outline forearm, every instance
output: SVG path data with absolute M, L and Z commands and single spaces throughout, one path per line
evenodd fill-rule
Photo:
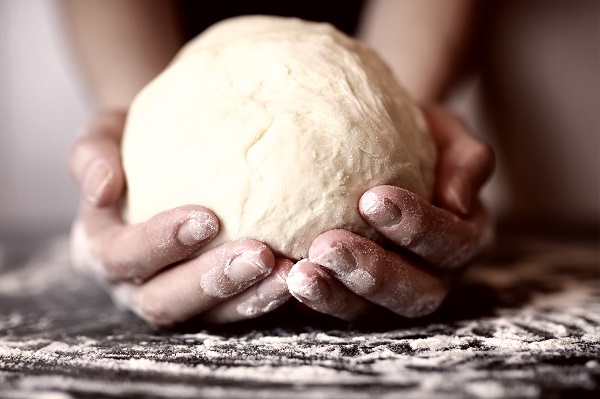
M 127 108 L 140 89 L 164 68 L 183 44 L 183 39 L 174 3 L 169 0 L 63 0 L 62 3 L 66 25 L 79 63 L 95 104 L 103 108 Z
M 360 34 L 361 38 L 378 51 L 390 65 L 397 77 L 413 97 L 420 103 L 439 102 L 462 74 L 466 65 L 466 58 L 472 46 L 474 34 L 477 9 L 477 0 L 372 0 L 367 9 Z

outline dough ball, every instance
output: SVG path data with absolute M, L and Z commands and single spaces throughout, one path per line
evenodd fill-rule
M 164 210 L 187 204 L 203 205 L 215 212 L 220 221 L 220 233 L 202 251 L 227 241 L 247 236 L 265 242 L 278 254 L 294 259 L 306 258 L 313 239 L 326 230 L 341 228 L 378 240 L 377 233 L 364 222 L 357 211 L 358 198 L 369 188 L 384 184 L 402 187 L 430 200 L 432 193 L 435 152 L 423 117 L 379 56 L 363 44 L 345 35 L 329 24 L 309 22 L 300 19 L 263 16 L 243 16 L 219 22 L 188 43 L 165 70 L 142 90 L 132 104 L 127 120 L 123 144 L 123 160 L 128 186 L 124 215 L 129 223 L 144 221 Z

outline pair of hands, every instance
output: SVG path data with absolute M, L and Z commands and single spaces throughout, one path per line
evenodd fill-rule
M 358 205 L 361 216 L 388 240 L 391 245 L 384 247 L 345 230 L 332 230 L 319 235 L 311 245 L 308 259 L 295 263 L 288 259 L 276 257 L 265 244 L 251 239 L 241 239 L 223 244 L 193 258 L 189 257 L 218 233 L 219 223 L 215 214 L 202 206 L 188 205 L 163 212 L 144 223 L 126 225 L 121 217 L 121 202 L 126 186 L 120 159 L 120 143 L 125 121 L 125 111 L 107 111 L 94 116 L 72 148 L 69 157 L 69 167 L 82 193 L 83 200 L 71 234 L 71 247 L 74 266 L 97 279 L 117 302 L 153 325 L 168 327 L 199 316 L 205 322 L 226 323 L 260 316 L 277 308 L 293 296 L 313 310 L 347 320 L 357 320 L 382 307 L 404 317 L 422 317 L 437 309 L 450 289 L 452 278 L 492 241 L 493 222 L 478 198 L 479 191 L 494 169 L 494 157 L 490 148 L 470 135 L 464 124 L 452 113 L 440 107 L 422 108 L 438 150 L 434 205 L 405 190 L 390 186 L 376 186 L 363 195 Z

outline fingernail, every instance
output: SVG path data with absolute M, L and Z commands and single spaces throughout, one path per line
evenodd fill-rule
M 386 198 L 381 198 L 373 192 L 367 192 L 361 200 L 365 216 L 374 224 L 383 227 L 390 227 L 399 224 L 402 217 L 402 213 L 401 209 Z
M 251 281 L 263 275 L 267 274 L 269 270 L 266 266 L 244 254 L 241 254 L 230 261 L 228 265 L 225 268 L 225 274 L 232 280 L 236 282 L 246 282 Z
M 317 275 L 311 275 L 309 276 L 297 269 L 293 269 L 288 276 L 287 282 L 290 292 L 298 299 L 302 302 L 305 299 L 311 301 L 311 302 L 325 300 L 329 295 L 330 290 L 326 282 L 318 277 Z
M 286 280 L 281 277 L 280 273 L 271 274 L 269 278 L 262 281 L 257 287 L 256 292 L 259 298 L 271 298 L 281 296 L 288 292 L 287 287 Z
M 447 192 L 449 197 L 451 201 L 454 205 L 462 214 L 467 215 L 470 211 L 470 202 L 471 191 L 470 186 L 461 175 L 456 174 L 451 180 L 448 185 Z
M 282 279 L 278 273 L 274 275 L 275 279 L 267 278 L 257 284 L 256 295 L 241 303 L 236 308 L 238 313 L 246 317 L 254 317 L 271 311 L 282 305 L 284 303 L 290 298 L 290 293 L 287 287 L 286 281 Z
M 289 292 L 285 290 L 284 294 L 274 298 L 270 302 L 264 303 L 264 297 L 255 297 L 241 303 L 236 307 L 236 311 L 241 315 L 247 318 L 255 317 L 272 311 L 284 304 L 288 300 L 290 296 Z
M 337 244 L 337 245 L 318 256 L 315 262 L 329 269 L 339 276 L 343 276 L 347 275 L 357 268 L 357 260 L 355 254 L 347 247 L 341 244 Z
M 177 235 L 177 240 L 182 244 L 186 246 L 192 246 L 210 238 L 216 235 L 218 228 L 214 220 L 210 217 L 204 215 L 200 215 L 189 219 L 180 226 Z
M 82 186 L 82 191 L 87 200 L 92 203 L 96 203 L 99 199 L 112 178 L 113 174 L 107 162 L 103 160 L 97 160 L 91 165 L 86 174 Z

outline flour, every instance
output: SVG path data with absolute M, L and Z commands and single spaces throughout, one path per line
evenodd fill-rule
M 71 264 L 79 271 L 93 277 L 99 282 L 108 281 L 110 277 L 104 264 L 92 247 L 92 243 L 88 238 L 87 233 L 82 223 L 75 223 L 72 228 L 71 232 L 70 255 Z
M 69 239 L 65 236 L 59 236 L 51 240 L 23 265 L 17 268 L 12 268 L 7 272 L 0 275 L 0 295 L 14 295 L 21 296 L 38 295 L 43 293 L 53 286 L 58 285 L 62 285 L 66 291 L 75 291 L 79 289 L 85 284 L 85 280 L 77 279 L 77 274 L 71 269 L 69 250 Z
M 240 303 L 236 308 L 236 309 L 240 314 L 249 318 L 257 316 L 263 314 L 265 314 L 277 308 L 287 301 L 288 297 L 286 296 L 277 298 L 265 304 L 263 298 L 252 298 L 245 302 Z
M 216 235 L 219 227 L 213 218 L 209 217 L 202 213 L 198 212 L 192 214 L 188 220 L 180 227 L 177 236 L 178 241 L 185 245 L 193 245 Z
M 388 228 L 392 227 L 400 223 L 402 216 L 402 211 L 392 205 L 386 204 L 385 200 L 380 199 L 380 198 L 376 193 L 369 191 L 362 196 L 360 200 L 360 204 L 361 206 L 367 214 L 372 215 L 372 214 L 379 215 L 386 214 L 385 227 Z M 390 212 L 391 207 L 395 208 L 394 211 Z M 392 219 L 387 219 L 391 214 Z
M 297 263 L 287 276 L 287 284 L 292 294 L 301 302 L 307 299 L 310 301 L 318 301 L 324 299 L 327 294 L 328 294 L 327 289 L 320 280 L 322 277 L 317 273 L 313 271 L 310 275 L 302 271 L 302 265 L 309 260 L 304 260 Z
M 333 272 L 337 277 L 346 278 L 351 273 L 356 270 L 358 263 L 356 256 L 349 248 L 342 244 L 337 244 L 333 247 L 326 250 L 316 257 L 315 262 L 325 267 Z
M 267 313 L 274 310 L 286 302 L 290 297 L 286 282 L 279 272 L 275 271 L 259 283 L 255 291 L 249 291 L 253 294 L 245 301 L 240 303 L 236 308 L 238 313 L 246 317 L 253 317 Z
M 598 250 L 574 251 L 548 244 L 523 255 L 507 264 L 504 257 L 492 264 L 481 263 L 464 276 L 470 284 L 485 284 L 498 300 L 511 299 L 510 306 L 496 305 L 491 312 L 459 317 L 445 323 L 435 318 L 426 323 L 412 322 L 399 328 L 378 331 L 350 329 L 322 329 L 309 326 L 300 330 L 285 328 L 254 329 L 221 333 L 209 329 L 187 334 L 154 331 L 129 314 L 115 311 L 107 301 L 101 307 L 89 308 L 77 293 L 69 291 L 61 302 L 42 310 L 14 308 L 0 316 L 0 388 L 4 392 L 17 392 L 13 397 L 36 398 L 39 392 L 73 392 L 75 396 L 113 395 L 151 397 L 264 398 L 358 398 L 368 396 L 380 399 L 397 397 L 442 399 L 475 396 L 508 398 L 515 397 L 539 397 L 545 392 L 577 390 L 597 391 L 600 372 L 600 288 L 595 255 Z M 63 239 L 61 249 L 20 276 L 24 280 L 46 270 L 60 271 L 66 265 L 55 265 L 67 257 L 67 241 Z M 23 300 L 24 295 L 9 296 L 3 285 L 14 286 L 14 275 L 0 275 L 0 304 L 7 300 Z M 47 280 L 54 285 L 36 292 L 64 292 L 64 276 L 59 280 Z M 69 275 L 70 285 L 84 287 L 75 275 Z M 458 304 L 467 306 L 482 299 L 475 296 Z M 523 300 L 523 281 L 531 282 Z
M 228 278 L 224 276 L 223 270 L 217 267 L 213 267 L 213 268 L 205 272 L 200 278 L 200 284 L 203 291 L 206 295 L 211 296 L 217 298 L 226 298 L 232 295 L 230 286 L 232 286 Z
M 355 268 L 345 279 L 347 284 L 350 289 L 359 294 L 371 292 L 376 283 L 374 277 L 369 273 L 365 270 L 360 268 Z

